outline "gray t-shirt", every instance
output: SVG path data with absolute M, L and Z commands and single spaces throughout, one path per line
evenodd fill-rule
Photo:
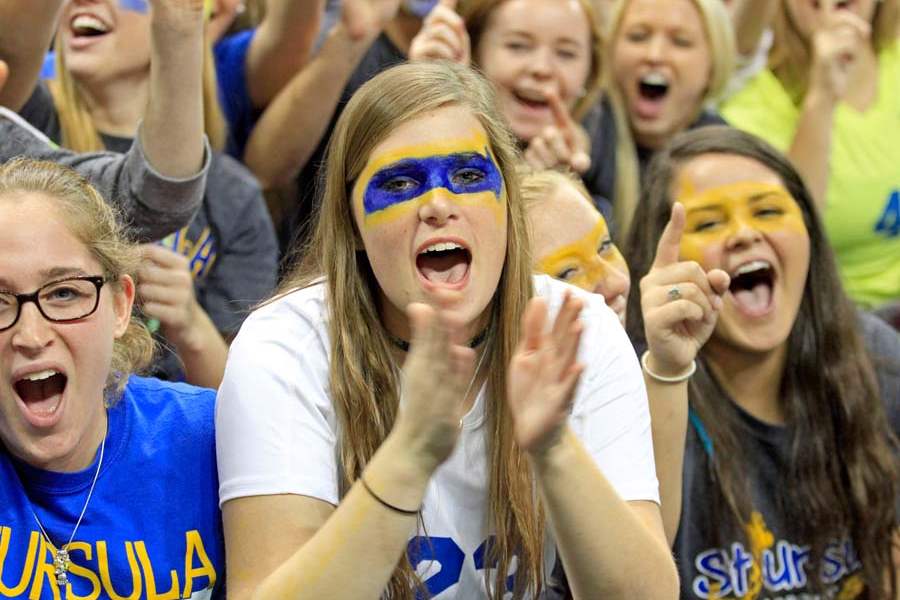
M 205 162 L 202 169 L 192 177 L 181 179 L 167 177 L 154 170 L 147 160 L 139 142 L 134 144 L 125 155 L 107 152 L 77 153 L 59 148 L 17 114 L 0 106 L 0 164 L 21 156 L 54 162 L 73 168 L 89 180 L 107 201 L 119 209 L 135 239 L 142 241 L 158 239 L 183 226 L 189 222 L 200 205 L 209 167 L 211 153 L 206 142 Z
M 752 498 L 752 521 L 744 525 L 746 535 L 740 537 L 720 524 L 732 522 L 732 518 L 716 500 L 709 458 L 697 426 L 689 425 L 684 462 L 682 513 L 674 548 L 681 580 L 681 598 L 744 598 L 756 600 L 832 598 L 844 590 L 848 598 L 857 598 L 849 590 L 859 582 L 851 576 L 860 566 L 850 541 L 837 539 L 827 548 L 821 571 L 824 584 L 822 595 L 812 592 L 808 583 L 808 547 L 805 540 L 795 539 L 791 533 L 790 519 L 780 504 L 781 490 L 790 485 L 786 468 L 790 454 L 791 435 L 788 428 L 762 423 L 732 403 L 744 430 L 740 433 L 746 477 Z M 860 318 L 861 334 L 875 366 L 888 419 L 895 433 L 900 433 L 900 335 L 872 315 L 862 314 Z M 723 394 L 721 402 L 733 402 Z M 716 588 L 719 595 L 711 595 Z

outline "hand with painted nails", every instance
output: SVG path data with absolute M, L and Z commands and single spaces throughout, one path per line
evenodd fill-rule
M 460 423 L 465 411 L 467 392 L 477 393 L 472 384 L 475 374 L 475 351 L 467 346 L 463 338 L 460 320 L 454 313 L 440 307 L 413 302 L 406 308 L 412 331 L 410 348 L 402 370 L 400 408 L 394 429 L 410 450 L 411 455 L 428 474 L 447 459 L 455 446 L 460 433 Z
M 540 134 L 531 139 L 524 155 L 526 162 L 536 169 L 568 168 L 577 173 L 584 174 L 590 167 L 590 141 L 585 131 L 572 117 L 569 111 L 556 92 L 552 92 L 546 97 L 553 114 L 554 124 L 546 126 Z
M 583 326 L 579 318 L 583 303 L 568 292 L 552 326 L 548 328 L 548 309 L 545 299 L 533 298 L 529 303 L 524 314 L 521 338 L 508 368 L 507 383 L 507 397 L 512 415 L 516 442 L 523 451 L 536 455 L 544 453 L 561 440 L 574 396 L 574 391 L 585 366 L 576 361 Z
M 384 27 L 388 23 L 395 17 L 400 6 L 400 0 L 343 0 L 341 7 L 341 22 L 350 34 L 351 39 L 358 40 L 377 35 Z
M 446 60 L 467 66 L 471 64 L 471 43 L 464 21 L 455 11 L 457 0 L 440 0 L 425 19 L 419 32 L 410 44 L 409 59 L 414 61 L 419 60 Z
M 817 94 L 834 102 L 842 101 L 848 92 L 852 73 L 858 64 L 857 58 L 871 39 L 871 25 L 851 11 L 837 8 L 838 0 L 819 0 L 819 21 L 812 40 L 813 55 L 810 76 L 810 93 Z
M 676 377 L 686 372 L 714 330 L 723 301 L 721 296 L 728 291 L 730 276 L 719 268 L 707 272 L 695 261 L 679 261 L 681 240 L 686 223 L 685 208 L 681 203 L 675 203 L 672 208 L 671 217 L 659 241 L 655 260 L 649 272 L 640 282 L 641 301 L 645 332 L 649 353 L 649 367 L 652 372 L 664 376 Z

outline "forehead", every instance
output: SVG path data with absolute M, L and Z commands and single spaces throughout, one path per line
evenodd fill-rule
M 692 195 L 702 194 L 709 190 L 737 183 L 749 182 L 783 187 L 783 183 L 776 173 L 756 160 L 747 157 L 727 154 L 707 154 L 693 158 L 682 165 L 673 181 L 674 189 L 670 191 L 675 199 L 681 197 L 686 190 L 690 190 Z
M 591 32 L 583 6 L 578 0 L 507 0 L 494 9 L 488 20 L 487 29 L 498 32 L 522 32 L 534 35 L 556 37 L 581 41 L 590 38 Z
M 703 32 L 703 24 L 699 10 L 692 0 L 630 0 L 627 5 L 623 17 L 623 24 L 651 24 L 666 27 Z
M 405 158 L 413 158 L 467 151 L 474 151 L 482 153 L 489 144 L 486 132 L 480 122 L 468 108 L 452 104 L 426 113 L 399 125 L 381 142 L 372 151 L 367 162 L 370 167 L 375 163 L 388 163 Z
M 40 193 L 25 192 L 21 193 L 0 195 L 0 231 L 4 232 L 0 239 L 0 278 L 6 278 L 13 273 L 35 273 L 61 267 L 91 269 L 99 266 L 83 242 L 75 236 L 53 200 Z
M 533 234 L 535 247 L 553 248 L 579 241 L 592 231 L 603 218 L 593 205 L 571 185 L 563 183 L 550 192 L 548 197 L 529 209 L 529 217 Z

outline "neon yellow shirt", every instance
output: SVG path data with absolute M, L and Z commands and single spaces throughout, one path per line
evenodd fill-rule
M 863 114 L 842 103 L 837 107 L 834 118 L 827 204 L 824 216 L 824 224 L 836 254 L 845 289 L 854 300 L 867 308 L 900 299 L 900 43 L 895 43 L 879 54 L 879 85 L 877 102 Z M 730 124 L 759 136 L 785 153 L 793 141 L 800 110 L 791 100 L 783 86 L 770 70 L 760 73 L 723 105 L 721 113 Z

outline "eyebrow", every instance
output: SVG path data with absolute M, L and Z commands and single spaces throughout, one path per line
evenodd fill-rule
M 718 211 L 722 210 L 722 202 L 715 204 L 708 204 L 698 207 L 692 208 L 686 211 L 688 215 L 689 214 L 700 212 L 707 212 Z
M 490 157 L 474 152 L 466 152 L 411 158 L 405 158 L 395 162 L 385 165 L 377 170 L 373 175 L 379 174 L 389 170 L 407 168 L 416 166 L 422 161 L 437 157 L 444 158 L 449 158 L 453 159 L 459 163 L 470 161 L 476 159 L 486 159 Z
M 758 202 L 766 199 L 770 197 L 774 197 L 778 198 L 783 196 L 783 194 L 779 192 L 773 191 L 765 191 L 753 195 L 749 197 L 748 202 L 751 203 Z
M 44 285 L 51 280 L 61 279 L 69 277 L 87 276 L 89 274 L 86 271 L 78 267 L 53 267 L 55 268 L 41 270 L 38 272 L 41 278 L 45 282 L 40 285 Z M 10 291 L 14 285 L 0 275 L 0 291 Z

